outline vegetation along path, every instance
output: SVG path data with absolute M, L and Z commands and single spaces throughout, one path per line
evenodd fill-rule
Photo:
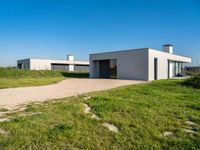
M 96 91 L 104 90 L 113 88 L 125 85 L 137 84 L 142 83 L 146 83 L 143 81 L 119 80 L 99 79 L 68 79 L 53 85 L 44 86 L 32 87 L 13 88 L 7 89 L 1 89 L 0 92 L 0 106 L 3 106 L 9 108 L 14 108 L 19 105 L 24 104 L 26 104 L 30 102 L 41 101 L 45 101 L 51 99 L 55 99 L 67 97 L 74 96 L 85 93 Z

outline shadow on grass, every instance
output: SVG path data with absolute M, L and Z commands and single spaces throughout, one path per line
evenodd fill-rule
M 74 73 L 68 72 L 62 72 L 62 75 L 67 78 L 89 78 L 89 73 L 86 73 L 82 72 L 84 73 L 78 72 L 72 72 Z
M 193 88 L 200 89 L 200 75 L 195 76 L 188 79 L 183 82 L 182 81 L 182 85 L 193 87 Z

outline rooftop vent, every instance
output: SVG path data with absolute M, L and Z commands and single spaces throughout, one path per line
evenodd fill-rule
M 67 55 L 67 60 L 70 61 L 74 61 L 74 56 L 72 55 Z
M 163 44 L 163 50 L 164 52 L 171 53 L 172 55 L 173 51 L 173 45 L 169 44 L 165 44 L 164 46 Z

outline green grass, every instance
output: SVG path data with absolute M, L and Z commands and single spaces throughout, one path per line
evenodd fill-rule
M 64 78 L 65 80 L 64 76 L 63 78 L 61 77 L 59 78 L 31 78 L 15 79 L 10 79 L 0 78 L 0 89 L 6 88 L 21 87 L 34 86 L 47 85 L 56 83 L 63 80 Z
M 73 149 L 80 148 L 78 149 L 115 150 L 132 150 L 139 149 L 137 150 L 153 149 L 151 150 L 166 149 L 180 150 L 187 149 L 200 149 L 200 90 L 181 85 L 182 81 L 176 80 L 163 80 L 147 84 L 127 86 L 105 91 L 88 94 L 86 96 L 92 96 L 91 100 L 84 101 L 91 107 L 91 111 L 100 116 L 103 120 L 97 120 L 91 119 L 90 115 L 83 112 L 84 95 L 77 97 L 68 98 L 59 100 L 57 103 L 52 102 L 48 102 L 40 104 L 30 104 L 25 113 L 42 112 L 41 114 L 23 117 L 18 117 L 19 114 L 11 114 L 14 118 L 13 121 L 0 123 L 0 128 L 10 133 L 6 135 L 0 135 L 0 149 L 12 150 L 13 149 L 22 149 L 45 150 Z M 120 133 L 114 133 L 110 131 L 102 126 L 102 122 L 108 122 L 113 124 L 119 128 Z M 196 133 L 187 133 L 183 130 L 189 126 L 185 124 L 185 121 L 191 121 L 195 123 L 193 129 Z M 174 135 L 167 137 L 162 136 L 164 131 L 170 131 L 174 133 Z
M 18 87 L 35 86 L 53 84 L 63 80 L 67 78 L 86 78 L 89 76 L 88 73 L 76 73 L 57 71 L 46 70 L 42 71 L 28 70 L 22 70 L 10 68 L 0 68 L 0 89 L 5 88 Z
M 11 68 L 0 68 L 0 78 L 12 78 L 10 79 L 14 78 L 16 79 L 20 78 L 18 79 L 25 78 L 41 78 L 41 77 L 45 78 L 49 77 L 47 78 L 55 77 L 53 78 L 58 77 L 63 77 L 62 72 L 58 71 L 45 70 L 41 71 L 29 70 L 23 70 Z

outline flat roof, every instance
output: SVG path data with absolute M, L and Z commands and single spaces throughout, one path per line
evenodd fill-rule
M 41 59 L 30 58 L 26 59 L 17 60 L 18 62 L 21 61 L 33 60 L 44 61 L 50 61 L 50 63 L 61 64 L 74 64 L 77 65 L 75 64 L 79 65 L 77 64 L 82 65 L 89 65 L 89 61 L 83 61 L 69 60 L 60 60 L 46 59 Z
M 135 49 L 121 50 L 112 51 L 108 52 L 96 53 L 89 54 L 92 55 L 104 54 L 115 53 L 125 52 L 132 51 L 145 50 L 152 50 L 162 53 L 173 55 L 184 57 L 190 58 L 189 57 L 175 54 L 173 53 L 169 53 L 164 51 L 158 50 L 151 48 L 137 48 L 139 49 Z
M 132 51 L 143 50 L 147 50 L 152 48 L 137 48 L 139 49 L 134 49 L 120 50 L 116 50 L 105 52 L 93 53 L 89 55 L 93 55 L 104 54 L 110 53 L 114 53 L 123 52 Z

